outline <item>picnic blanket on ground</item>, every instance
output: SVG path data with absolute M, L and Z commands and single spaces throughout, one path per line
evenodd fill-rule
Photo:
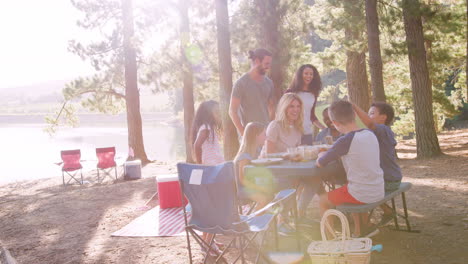
M 119 230 L 111 234 L 111 236 L 145 237 L 162 236 L 180 236 L 185 235 L 185 226 L 183 212 L 183 207 L 162 209 L 158 205 L 156 207 L 143 214 Z

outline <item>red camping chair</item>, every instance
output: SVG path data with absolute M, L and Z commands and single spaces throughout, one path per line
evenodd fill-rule
M 79 149 L 75 150 L 67 150 L 61 151 L 61 158 L 63 162 L 62 169 L 63 185 L 69 184 L 69 182 L 73 179 L 80 184 L 83 184 L 83 180 L 82 167 L 81 162 L 80 164 L 81 153 Z M 65 173 L 70 176 L 70 179 L 65 184 Z M 80 182 L 76 177 L 78 173 L 78 170 L 80 170 L 81 180 Z M 76 171 L 74 174 L 70 173 L 74 171 Z
M 113 177 L 109 174 L 112 170 L 113 167 L 115 171 L 115 178 L 117 181 L 117 168 L 115 160 L 115 153 L 116 155 L 115 147 L 107 147 L 105 148 L 96 148 L 96 154 L 98 159 L 97 170 L 98 178 L 98 182 L 101 182 L 100 177 L 99 170 L 103 170 L 105 174 L 104 175 L 102 179 L 103 181 L 106 176 Z

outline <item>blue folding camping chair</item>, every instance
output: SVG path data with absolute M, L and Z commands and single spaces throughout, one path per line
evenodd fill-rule
M 256 263 L 261 257 L 269 264 L 271 261 L 268 256 L 264 253 L 262 249 L 264 245 L 265 234 L 272 223 L 275 228 L 276 224 L 274 220 L 281 206 L 281 202 L 293 197 L 295 201 L 295 189 L 285 190 L 277 194 L 274 200 L 263 208 L 247 216 L 240 215 L 238 211 L 236 185 L 235 180 L 233 162 L 227 162 L 216 166 L 208 166 L 184 163 L 177 164 L 180 185 L 182 193 L 187 197 L 191 205 L 191 217 L 189 221 L 184 207 L 184 213 L 188 250 L 190 262 L 192 264 L 192 255 L 190 243 L 190 235 L 194 238 L 197 243 L 208 252 L 215 252 L 216 263 L 222 262 L 226 262 L 223 256 L 235 241 L 238 241 L 240 248 L 240 255 L 232 262 L 235 263 L 240 259 L 244 262 L 244 251 L 250 246 L 257 250 Z M 215 236 L 219 234 L 234 237 L 227 245 L 225 249 L 218 254 L 213 247 Z M 196 232 L 196 230 L 214 235 L 209 242 L 205 242 Z M 258 234 L 263 234 L 259 246 L 252 242 Z M 206 254 L 204 261 L 205 262 L 210 254 Z M 276 231 L 275 238 L 277 244 Z

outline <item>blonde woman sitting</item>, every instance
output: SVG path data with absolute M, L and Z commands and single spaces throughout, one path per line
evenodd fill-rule
M 300 146 L 303 133 L 303 104 L 301 99 L 296 93 L 286 93 L 281 98 L 277 107 L 275 120 L 270 123 L 267 129 L 266 136 L 266 154 L 284 152 L 289 148 Z M 300 217 L 305 217 L 307 207 L 315 194 L 321 186 L 321 179 L 313 177 L 300 178 L 299 185 L 300 183 L 305 188 L 300 195 L 298 208 Z M 276 179 L 279 189 L 291 188 L 299 183 L 287 178 L 285 179 Z

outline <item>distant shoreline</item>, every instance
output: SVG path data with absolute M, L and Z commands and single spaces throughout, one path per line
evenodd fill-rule
M 113 115 L 109 114 L 91 113 L 79 113 L 77 115 L 80 121 L 80 125 L 97 124 L 95 123 L 104 124 L 119 124 L 126 123 L 126 114 L 122 113 L 122 114 Z M 50 114 L 36 113 L 31 114 L 27 113 L 23 114 L 18 114 L 0 113 L 0 125 L 5 124 L 42 124 L 46 125 L 45 117 Z M 151 123 L 155 122 L 162 125 L 175 126 L 182 126 L 183 124 L 182 120 L 179 119 L 178 116 L 170 112 L 146 112 L 141 114 L 142 116 L 142 120 L 144 124 L 149 122 Z

